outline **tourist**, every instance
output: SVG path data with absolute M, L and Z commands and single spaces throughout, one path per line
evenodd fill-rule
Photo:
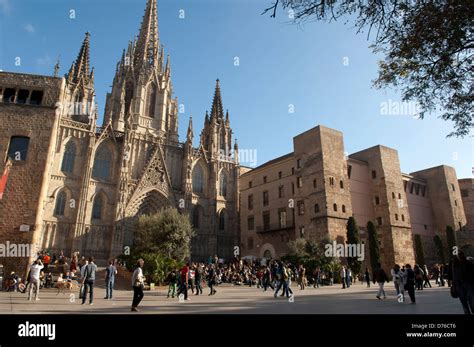
M 273 291 L 275 289 L 273 285 L 272 284 L 272 272 L 269 266 L 267 265 L 265 268 L 264 272 L 263 281 L 263 288 L 266 292 L 269 286 Z
M 405 276 L 406 280 L 405 288 L 408 292 L 412 304 L 416 304 L 415 295 L 415 280 L 416 278 L 415 273 L 412 269 L 410 264 L 406 264 L 405 266 L 406 278 Z
M 367 288 L 370 288 L 370 275 L 368 269 L 369 268 L 366 268 L 364 278 L 365 276 L 365 280 L 367 284 Z
M 465 314 L 474 314 L 474 263 L 467 259 L 463 251 L 459 251 L 458 255 L 451 260 L 448 266 L 448 284 L 453 287 L 450 291 L 457 293 Z
M 397 298 L 400 298 L 400 294 L 401 296 L 401 302 L 405 301 L 404 300 L 404 290 L 403 275 L 401 271 L 399 264 L 395 264 L 393 268 L 392 270 L 391 268 L 391 274 L 394 284 L 396 292 Z
M 280 261 L 278 261 L 276 267 L 276 288 L 274 293 L 274 297 L 276 298 L 280 289 L 283 287 L 285 282 L 283 278 L 283 263 Z
M 306 271 L 305 267 L 301 264 L 299 267 L 298 272 L 299 280 L 300 290 L 304 290 L 305 288 L 305 283 L 306 277 L 305 275 Z
M 216 277 L 215 264 L 210 264 L 208 268 L 207 276 L 208 280 L 208 285 L 210 289 L 210 293 L 208 294 L 209 296 L 217 294 L 216 293 L 216 289 L 215 291 L 214 286 L 216 283 Z
M 132 285 L 134 293 L 132 303 L 131 311 L 134 312 L 138 312 L 137 308 L 144 296 L 143 290 L 144 288 L 144 278 L 143 271 L 142 269 L 144 264 L 144 260 L 140 258 L 137 262 L 137 267 L 134 272 L 132 276 Z
M 415 264 L 415 265 L 413 270 L 415 274 L 415 278 L 416 288 L 418 290 L 423 290 L 423 278 L 424 274 L 422 269 L 420 268 L 418 264 Z
M 113 290 L 115 279 L 115 275 L 117 274 L 117 270 L 112 259 L 111 261 L 110 259 L 109 264 L 106 268 L 105 282 L 106 286 L 106 295 L 104 299 L 112 299 L 113 297 Z
M 35 288 L 35 300 L 39 302 L 39 281 L 40 273 L 41 271 L 44 267 L 41 261 L 38 258 L 30 268 L 29 283 L 28 300 L 31 301 L 32 296 L 33 288 Z
M 84 293 L 82 299 L 82 305 L 84 305 L 85 304 L 88 292 L 89 290 L 90 296 L 89 301 L 89 305 L 93 305 L 93 291 L 95 280 L 95 276 L 97 269 L 96 263 L 95 265 L 94 262 L 94 258 L 90 256 L 87 267 L 86 265 L 85 267 L 83 277 Z
M 167 280 L 168 282 L 168 289 L 167 298 L 169 298 L 171 293 L 171 297 L 174 298 L 176 293 L 177 280 L 178 274 L 177 276 L 178 271 L 177 269 L 172 271 L 168 274 Z
M 444 264 L 441 264 L 439 268 L 439 285 L 444 287 L 445 285 L 444 278 L 445 272 L 445 268 Z
M 320 282 L 321 271 L 319 267 L 316 267 L 313 272 L 313 288 L 319 288 Z
M 428 285 L 430 289 L 431 287 L 431 285 L 429 279 L 429 274 L 428 269 L 426 265 L 424 265 L 424 270 L 423 279 L 424 281 L 423 286 L 425 289 Z
M 345 289 L 346 287 L 346 267 L 344 266 L 342 266 L 340 273 L 342 285 L 342 289 Z
M 195 269 L 195 281 L 196 291 L 195 295 L 199 295 L 203 293 L 202 284 L 202 278 L 203 272 L 201 264 L 198 264 Z
M 189 278 L 188 283 L 191 289 L 191 293 L 194 294 L 195 286 L 195 266 L 193 263 L 189 271 Z
M 374 272 L 373 277 L 373 284 L 378 283 L 379 287 L 378 292 L 376 296 L 377 299 L 381 300 L 381 298 L 383 294 L 383 299 L 386 299 L 386 295 L 384 290 L 384 286 L 385 282 L 388 282 L 388 278 L 385 272 L 381 267 L 381 263 L 378 263 Z
M 350 268 L 348 267 L 347 266 L 346 275 L 346 286 L 348 289 L 351 285 L 352 281 L 352 273 Z
M 183 267 L 181 271 L 181 284 L 178 295 L 184 294 L 184 299 L 186 300 L 190 300 L 188 297 L 188 291 L 189 271 L 189 263 L 186 263 Z

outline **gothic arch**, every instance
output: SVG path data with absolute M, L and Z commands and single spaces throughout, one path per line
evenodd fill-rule
M 148 85 L 146 89 L 145 108 L 145 116 L 152 118 L 155 118 L 156 103 L 157 99 L 157 94 L 158 88 L 156 83 L 152 81 Z
M 219 196 L 224 197 L 228 197 L 229 195 L 229 189 L 228 191 L 229 183 L 229 172 L 224 168 L 222 168 L 219 172 L 218 176 L 218 180 L 217 184 L 218 184 L 217 190 L 219 194 Z
M 274 247 L 273 245 L 269 243 L 266 243 L 260 247 L 260 251 L 259 258 L 263 258 L 266 252 L 270 252 L 272 258 L 274 258 L 276 256 L 276 252 Z
M 115 160 L 116 157 L 115 148 L 109 139 L 105 139 L 96 144 L 93 159 L 92 178 L 100 180 L 112 181 L 114 176 Z
M 192 166 L 192 175 L 191 173 L 192 181 L 192 188 L 193 193 L 199 194 L 206 195 L 207 189 L 208 175 L 207 166 L 203 163 L 202 159 L 198 159 Z
M 141 193 L 137 198 L 130 202 L 126 210 L 126 217 L 134 217 L 139 216 L 144 214 L 148 214 L 158 212 L 162 208 L 167 207 L 172 205 L 168 197 L 158 190 L 154 188 L 151 188 Z

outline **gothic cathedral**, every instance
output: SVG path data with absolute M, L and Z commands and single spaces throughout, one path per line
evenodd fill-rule
M 111 92 L 107 94 L 103 125 L 97 128 L 97 112 L 90 105 L 94 105 L 94 73 L 89 64 L 90 35 L 87 33 L 77 58 L 66 75 L 62 105 L 74 104 L 75 112 L 68 112 L 68 107 L 56 109 L 61 115 L 55 142 L 51 174 L 47 183 L 48 199 L 45 204 L 42 238 L 40 242 L 42 248 L 69 254 L 77 249 L 81 254 L 103 260 L 122 254 L 124 246 L 133 245 L 133 226 L 137 216 L 156 212 L 164 207 L 172 206 L 189 215 L 196 232 L 192 242 L 192 260 L 203 260 L 215 255 L 225 259 L 232 256 L 233 247 L 238 244 L 238 189 L 239 167 L 236 142 L 233 146 L 228 112 L 224 113 L 219 80 L 217 80 L 210 114 L 207 112 L 197 148 L 193 146 L 194 132 L 191 116 L 185 142 L 180 142 L 178 136 L 178 101 L 173 96 L 170 61 L 159 41 L 156 0 L 148 0 L 138 37 L 129 43 L 117 65 Z

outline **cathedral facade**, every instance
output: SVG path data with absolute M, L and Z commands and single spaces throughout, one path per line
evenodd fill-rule
M 238 144 L 233 144 L 228 111 L 224 113 L 219 80 L 217 80 L 211 109 L 206 115 L 198 146 L 193 147 L 194 127 L 190 116 L 185 142 L 180 142 L 178 136 L 178 101 L 173 96 L 170 61 L 159 42 L 156 0 L 148 0 L 138 37 L 130 43 L 117 64 L 111 92 L 107 94 L 103 125 L 97 126 L 97 110 L 94 98 L 94 72 L 89 63 L 90 33 L 86 35 L 76 60 L 64 78 L 0 72 L 0 111 L 2 136 L 0 150 L 5 156 L 0 165 L 0 170 L 9 177 L 0 205 L 0 241 L 29 242 L 40 248 L 68 255 L 76 251 L 103 261 L 121 254 L 126 246 L 133 246 L 134 223 L 138 216 L 153 213 L 169 205 L 189 215 L 197 235 L 192 240 L 192 260 L 203 260 L 215 255 L 225 259 L 231 257 L 234 246 L 238 245 L 238 156 L 232 156 Z

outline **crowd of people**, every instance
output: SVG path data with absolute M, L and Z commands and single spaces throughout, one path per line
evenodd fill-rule
M 325 285 L 333 286 L 335 278 L 342 284 L 342 289 L 349 288 L 357 280 L 366 282 L 369 288 L 371 283 L 378 285 L 376 298 L 380 300 L 386 299 L 385 285 L 391 278 L 395 289 L 397 300 L 401 303 L 405 302 L 405 293 L 408 293 L 412 305 L 416 303 L 415 291 L 421 291 L 425 288 L 432 288 L 430 280 L 435 280 L 435 285 L 442 286 L 448 285 L 453 296 L 461 301 L 465 313 L 472 314 L 474 307 L 474 263 L 461 252 L 447 264 L 434 264 L 429 272 L 427 265 L 401 265 L 395 264 L 388 275 L 379 263 L 372 273 L 366 268 L 364 273 L 353 275 L 351 269 L 344 265 L 338 274 L 317 267 L 308 271 L 303 264 L 292 264 L 281 260 L 251 261 L 236 259 L 228 263 L 219 262 L 217 256 L 209 259 L 207 263 L 187 263 L 181 268 L 172 269 L 166 279 L 168 285 L 167 298 L 177 297 L 181 300 L 190 300 L 190 295 L 202 295 L 205 285 L 209 290 L 209 297 L 217 293 L 216 287 L 225 284 L 254 287 L 266 293 L 270 288 L 275 298 L 285 296 L 289 299 L 293 294 L 291 284 L 294 280 L 300 290 L 305 290 L 310 284 L 315 288 Z M 89 299 L 89 304 L 93 305 L 97 268 L 92 257 L 86 258 L 75 251 L 69 259 L 62 252 L 58 255 L 44 251 L 39 253 L 36 260 L 31 265 L 25 282 L 13 272 L 7 280 L 7 290 L 17 291 L 28 293 L 28 300 L 40 300 L 39 293 L 41 288 L 59 287 L 63 284 L 78 284 L 83 305 Z M 132 311 L 137 311 L 144 294 L 146 279 L 143 269 L 144 260 L 140 259 L 132 276 L 132 286 L 134 293 L 132 304 Z M 105 269 L 105 283 L 106 291 L 104 299 L 113 299 L 113 290 L 118 266 L 123 265 L 117 260 L 111 260 Z M 53 281 L 53 273 L 58 275 Z

